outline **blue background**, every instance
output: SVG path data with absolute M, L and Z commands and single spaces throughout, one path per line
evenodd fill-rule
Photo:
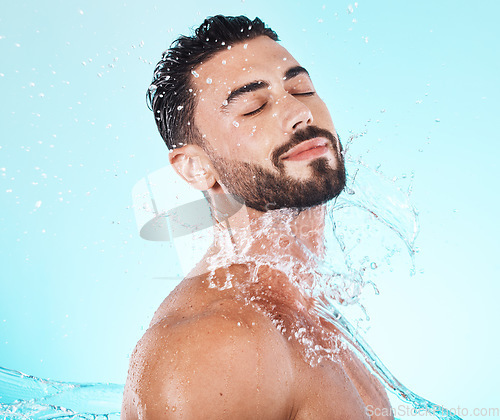
M 0 365 L 41 377 L 74 382 L 125 382 L 130 351 L 145 329 L 155 309 L 176 283 L 165 279 L 177 266 L 169 243 L 148 243 L 139 237 L 133 213 L 131 191 L 137 180 L 167 164 L 168 152 L 158 134 L 144 97 L 156 61 L 174 38 L 199 25 L 206 16 L 220 13 L 259 16 L 278 32 L 284 46 L 310 71 L 317 89 L 329 107 L 341 138 L 363 133 L 353 144 L 350 151 L 391 178 L 413 178 L 412 201 L 419 211 L 421 230 L 417 243 L 416 277 L 398 269 L 378 282 L 381 294 L 371 308 L 372 324 L 367 339 L 396 377 L 411 389 L 434 402 L 453 408 L 499 407 L 497 378 L 500 372 L 498 326 L 499 265 L 497 237 L 499 133 L 497 128 L 499 87 L 498 22 L 500 2 L 444 1 L 259 1 L 106 1 L 17 1 L 0 5 L 0 212 Z

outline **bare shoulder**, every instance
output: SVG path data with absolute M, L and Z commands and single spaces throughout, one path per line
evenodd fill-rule
M 122 419 L 154 419 L 158 418 L 173 419 L 225 419 L 265 418 L 275 419 L 288 418 L 292 409 L 292 394 L 293 370 L 288 346 L 285 340 L 267 317 L 251 308 L 229 300 L 222 300 L 199 313 L 182 319 L 165 317 L 151 326 L 137 345 L 131 358 L 122 411 Z

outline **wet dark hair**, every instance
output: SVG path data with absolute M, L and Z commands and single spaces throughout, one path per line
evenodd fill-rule
M 153 111 L 158 129 L 168 148 L 172 149 L 189 143 L 203 146 L 201 136 L 194 123 L 194 112 L 196 104 L 196 93 L 191 83 L 191 78 L 196 76 L 195 69 L 202 63 L 229 46 L 261 36 L 267 36 L 275 41 L 279 40 L 277 34 L 262 21 L 258 18 L 251 20 L 244 16 L 228 16 L 218 15 L 206 19 L 195 31 L 193 36 L 179 36 L 163 54 L 154 71 L 153 79 L 147 93 L 147 99 L 149 107 Z

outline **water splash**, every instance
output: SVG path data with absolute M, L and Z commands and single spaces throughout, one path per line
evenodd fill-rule
M 320 258 L 298 239 L 295 243 L 284 246 L 280 243 L 280 232 L 284 236 L 292 236 L 290 224 L 296 213 L 288 209 L 269 212 L 258 220 L 252 230 L 252 240 L 257 241 L 262 237 L 276 236 L 271 246 L 257 252 L 251 242 L 236 250 L 225 237 L 220 240 L 228 242 L 221 245 L 222 252 L 213 255 L 209 263 L 214 279 L 216 270 L 236 264 L 243 264 L 253 267 L 250 284 L 259 282 L 259 272 L 261 268 L 268 267 L 281 272 L 306 296 L 314 298 L 316 314 L 333 325 L 340 333 L 340 343 L 337 337 L 324 335 L 320 338 L 328 345 L 318 344 L 311 339 L 303 325 L 297 321 L 286 324 L 281 320 L 273 320 L 273 310 L 267 313 L 281 332 L 289 338 L 293 337 L 305 347 L 305 358 L 313 367 L 326 358 L 335 361 L 340 348 L 350 347 L 384 387 L 410 406 L 414 414 L 441 419 L 461 419 L 452 412 L 421 397 L 408 389 L 390 372 L 360 335 L 360 329 L 354 326 L 344 314 L 348 307 L 357 307 L 366 317 L 366 312 L 358 300 L 365 286 L 370 284 L 377 290 L 374 282 L 369 279 L 370 270 L 378 269 L 395 255 L 396 242 L 401 242 L 410 260 L 412 275 L 415 267 L 415 242 L 419 229 L 417 213 L 410 202 L 408 193 L 395 187 L 394 183 L 357 160 L 350 166 L 356 168 L 348 183 L 347 193 L 328 205 L 327 215 L 330 223 L 326 230 L 327 251 Z M 241 295 L 247 304 L 256 305 L 261 311 L 267 302 L 265 296 L 250 292 L 243 286 Z M 212 282 L 211 286 L 223 290 L 234 286 L 227 279 L 223 285 Z M 367 217 L 366 225 L 360 222 L 360 214 L 353 215 L 353 209 L 363 212 Z M 379 263 L 374 262 L 373 249 L 382 249 Z M 379 227 L 379 232 L 369 232 L 368 226 Z M 389 245 L 379 247 L 388 237 L 392 237 Z M 295 258 L 302 253 L 302 258 Z M 343 306 L 342 312 L 337 308 Z
M 123 390 L 123 386 L 114 384 L 82 384 L 54 381 L 42 379 L 16 371 L 0 367 L 0 419 L 90 419 L 94 420 L 107 419 L 112 420 L 119 419 Z
M 415 412 L 425 412 L 439 419 L 460 419 L 455 414 L 420 397 L 408 389 L 392 375 L 360 335 L 359 317 L 348 315 L 350 308 L 361 309 L 361 317 L 368 317 L 359 299 L 366 285 L 372 285 L 376 292 L 375 278 L 380 279 L 383 267 L 389 265 L 392 258 L 402 252 L 396 248 L 400 243 L 414 268 L 415 242 L 418 232 L 417 213 L 411 204 L 407 193 L 395 187 L 395 183 L 358 161 L 349 161 L 351 171 L 345 193 L 327 206 L 326 251 L 320 258 L 298 239 L 283 247 L 280 237 L 291 237 L 290 222 L 296 214 L 291 210 L 270 211 L 258 220 L 259 226 L 253 233 L 253 239 L 274 234 L 276 249 L 255 250 L 251 241 L 236 251 L 227 237 L 220 238 L 221 251 L 208 259 L 209 270 L 213 275 L 216 270 L 236 264 L 246 264 L 253 267 L 248 287 L 258 284 L 259 270 L 264 267 L 280 270 L 295 285 L 300 292 L 314 301 L 313 313 L 330 323 L 340 332 L 341 339 L 327 334 L 323 335 L 323 346 L 313 342 L 298 317 L 288 325 L 279 320 L 272 320 L 281 332 L 293 337 L 307 349 L 306 358 L 312 365 L 324 358 L 335 360 L 339 348 L 348 346 L 388 390 L 410 405 Z M 113 419 L 119 417 L 123 386 L 110 384 L 78 384 L 49 381 L 0 368 L 0 415 L 4 418 L 24 418 Z M 266 299 L 267 294 L 255 295 L 244 288 L 240 290 L 242 299 L 253 305 Z M 230 274 L 221 283 L 209 282 L 209 286 L 224 290 L 237 288 Z

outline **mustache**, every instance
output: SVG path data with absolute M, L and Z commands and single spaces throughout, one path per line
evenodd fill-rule
M 316 137 L 324 137 L 328 139 L 334 151 L 337 151 L 337 137 L 331 132 L 325 129 L 320 128 L 316 126 L 309 126 L 304 129 L 296 131 L 286 143 L 276 148 L 272 153 L 270 159 L 274 166 L 280 170 L 284 169 L 284 165 L 280 158 L 280 157 L 298 144 Z

